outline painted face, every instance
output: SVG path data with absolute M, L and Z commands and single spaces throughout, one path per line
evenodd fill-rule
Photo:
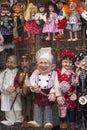
M 25 59 L 24 58 L 22 62 L 21 60 L 21 68 L 25 71 L 27 71 L 29 67 L 29 61 Z
M 68 58 L 64 59 L 62 61 L 62 67 L 66 69 L 67 70 L 72 70 L 73 64 L 72 60 L 71 60 Z
M 54 11 L 54 6 L 50 5 L 49 6 L 49 10 L 50 12 Z
M 50 72 L 52 68 L 52 65 L 51 64 L 47 59 L 43 58 L 44 59 L 40 59 L 40 60 L 37 64 L 37 69 L 41 72 L 39 73 L 45 74 Z
M 40 7 L 39 10 L 42 14 L 45 10 L 45 7 Z
M 17 61 L 15 57 L 14 56 L 10 56 L 7 60 L 6 67 L 7 65 L 7 68 L 11 69 L 11 70 L 17 67 Z
M 78 63 L 78 67 L 80 67 L 82 69 L 87 71 L 87 58 L 85 58 Z
M 56 4 L 58 9 L 60 9 L 58 10 L 62 9 L 63 5 L 63 4 L 64 3 L 60 2 Z

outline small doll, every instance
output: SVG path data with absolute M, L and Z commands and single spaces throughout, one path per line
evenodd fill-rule
M 58 31 L 56 24 L 57 13 L 55 12 L 55 8 L 56 8 L 55 4 L 51 2 L 49 2 L 48 5 L 48 9 L 46 15 L 45 23 L 43 29 L 42 33 L 43 31 L 43 33 L 47 33 L 46 41 L 47 39 L 47 41 L 51 40 L 51 38 L 50 34 L 52 33 L 53 35 L 52 40 L 55 41 L 56 41 L 55 37 L 54 37 L 56 32 Z
M 2 34 L 1 33 L 0 31 L 0 51 L 1 53 L 4 49 L 3 42 L 4 42 L 4 38 Z
M 45 39 L 44 38 L 44 34 L 42 32 L 44 24 L 45 14 L 46 16 L 45 10 L 46 6 L 45 8 L 45 3 L 39 3 L 38 6 L 38 11 L 36 15 L 35 16 L 36 21 L 39 27 L 39 32 L 41 40 Z
M 59 112 L 60 126 L 60 130 L 67 130 L 67 116 L 70 124 L 70 128 L 71 130 L 75 130 L 75 126 L 76 112 L 76 93 L 75 95 L 76 91 L 75 88 L 72 84 L 72 77 L 74 73 L 73 68 L 73 61 L 75 57 L 75 54 L 67 49 L 64 49 L 64 50 L 61 55 L 61 62 L 62 66 L 61 68 L 57 68 L 57 74 L 60 85 L 60 89 L 61 89 L 62 96 L 59 96 L 56 91 L 55 91 L 57 98 L 58 107 L 60 111 L 59 110 L 60 114 Z M 58 88 L 57 86 L 56 90 Z
M 81 31 L 81 27 L 80 23 L 81 25 L 80 18 L 80 14 L 77 10 L 76 7 L 77 9 L 77 3 L 76 3 L 72 0 L 70 0 L 69 6 L 70 8 L 70 12 L 66 14 L 67 23 L 66 28 L 68 31 L 69 29 L 69 36 L 70 38 L 66 41 L 77 41 L 78 39 L 78 33 L 77 33 L 80 29 Z M 74 34 L 74 38 L 73 36 Z
M 76 121 L 76 128 L 79 129 L 82 127 L 83 127 L 83 121 L 84 123 L 84 127 L 87 128 L 87 53 L 80 52 L 76 57 L 75 64 L 77 68 L 76 71 L 75 75 L 73 77 L 72 83 L 75 87 L 76 86 L 77 102 Z M 84 116 L 84 120 L 83 118 Z
M 58 10 L 58 18 L 56 19 L 58 19 L 57 23 L 58 33 L 55 37 L 56 39 L 59 38 L 63 38 L 64 36 L 64 30 L 66 23 L 66 14 L 65 14 L 63 6 L 66 4 L 66 1 L 62 0 L 57 0 L 56 3 Z
M 23 30 L 24 20 L 24 16 L 25 4 L 22 2 L 18 2 L 14 4 L 13 3 L 12 9 L 13 13 L 12 14 L 14 23 L 13 34 L 13 43 L 19 42 L 22 41 L 23 37 Z
M 39 28 L 37 22 L 36 24 L 35 16 L 37 12 L 37 5 L 33 3 L 29 3 L 27 6 L 25 13 L 24 19 L 25 17 L 24 31 L 27 32 L 28 36 L 24 39 L 26 40 L 30 40 L 31 39 L 34 44 L 36 42 L 35 37 L 36 34 L 39 34 Z M 31 36 L 32 36 L 32 37 L 31 38 Z
M 48 48 L 41 48 L 36 54 L 37 65 L 37 69 L 34 71 L 30 77 L 31 90 L 33 91 L 34 95 L 34 114 L 33 121 L 28 122 L 28 125 L 32 127 L 41 127 L 43 126 L 45 128 L 51 128 L 53 127 L 52 114 L 52 108 L 51 108 L 53 103 L 55 100 L 54 85 L 59 86 L 59 83 L 57 81 L 57 75 L 55 70 L 54 69 L 55 65 L 53 63 L 53 56 L 51 52 L 51 47 L 46 47 Z M 59 95 L 60 95 L 59 93 L 61 92 L 58 92 Z M 56 90 L 58 91 L 58 89 Z

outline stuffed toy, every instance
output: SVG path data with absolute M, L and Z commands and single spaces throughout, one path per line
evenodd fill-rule
M 55 37 L 56 39 L 59 38 L 63 38 L 64 36 L 64 30 L 66 23 L 66 16 L 64 10 L 64 5 L 68 3 L 67 2 L 66 0 L 57 0 L 56 3 L 58 10 L 58 18 L 56 19 L 58 19 L 57 23 L 58 33 Z
M 24 16 L 25 4 L 22 2 L 18 2 L 14 4 L 13 3 L 12 9 L 13 13 L 12 14 L 14 23 L 13 34 L 13 42 L 16 43 L 14 42 L 18 42 L 22 41 L 23 35 L 23 30 L 24 20 Z
M 66 29 L 69 30 L 69 39 L 66 41 L 77 41 L 78 39 L 78 34 L 77 33 L 80 29 L 81 31 L 81 23 L 80 18 L 80 14 L 77 9 L 78 3 L 74 2 L 74 0 L 70 0 L 69 4 L 70 12 L 66 14 L 66 18 L 67 22 Z M 74 34 L 74 38 L 73 36 Z
M 53 2 L 50 1 L 48 4 L 48 9 L 47 9 L 45 23 L 43 29 L 43 33 L 47 33 L 47 35 L 46 40 L 49 41 L 51 40 L 51 38 L 50 34 L 52 33 L 53 35 L 52 40 L 55 41 L 56 41 L 55 37 L 55 33 L 58 32 L 57 26 L 56 25 L 57 13 L 55 12 L 56 6 Z
M 29 3 L 27 6 L 24 17 L 25 21 L 24 28 L 24 32 L 27 32 L 27 38 L 26 36 L 25 40 L 30 40 L 31 38 L 32 43 L 35 43 L 36 41 L 36 37 L 35 39 L 36 34 L 39 34 L 39 27 L 37 23 L 36 24 L 35 16 L 37 12 L 37 8 L 38 9 L 36 4 L 34 3 Z
M 46 15 L 45 11 L 46 11 L 45 3 L 42 3 L 42 2 L 38 4 L 38 11 L 36 15 L 35 16 L 36 21 L 39 26 L 39 32 L 41 40 L 43 40 L 45 36 L 44 37 L 44 33 L 42 33 L 43 28 L 44 24 L 45 15 Z
M 10 4 L 9 2 L 1 2 L 1 6 L 0 17 L 0 30 L 2 34 L 4 37 L 4 43 L 9 43 L 10 42 L 11 43 L 12 42 L 12 38 L 11 37 L 13 34 L 13 21 L 11 13 L 11 9 Z M 9 36 L 9 38 L 5 38 L 8 37 Z

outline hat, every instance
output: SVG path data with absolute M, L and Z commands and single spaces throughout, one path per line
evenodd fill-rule
M 62 53 L 61 56 L 62 60 L 63 59 L 67 57 L 69 57 L 73 59 L 75 58 L 75 56 L 74 52 L 71 51 L 65 48 Z
M 41 48 L 36 54 L 36 58 L 37 62 L 41 59 L 47 59 L 51 64 L 53 60 L 53 56 L 51 52 L 52 48 L 51 47 L 47 47 L 45 48 Z
M 80 53 L 76 55 L 75 60 L 76 61 L 80 61 L 84 59 L 85 58 L 87 58 L 87 53 L 80 52 Z
M 31 60 L 31 56 L 30 58 L 29 54 L 26 54 L 21 56 L 21 61 L 26 60 L 27 61 Z
M 38 3 L 38 8 L 43 7 L 45 7 L 46 6 L 44 2 L 40 2 L 42 3 Z

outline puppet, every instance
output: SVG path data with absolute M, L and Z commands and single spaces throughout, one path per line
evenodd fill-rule
M 52 39 L 54 41 L 56 41 L 55 36 L 55 34 L 58 30 L 56 25 L 57 13 L 55 11 L 56 7 L 54 3 L 50 2 L 48 4 L 48 9 L 46 13 L 46 17 L 45 22 L 43 29 L 43 33 L 47 33 L 46 41 L 47 39 L 47 41 L 51 40 L 51 35 L 50 37 L 51 33 L 53 34 Z
M 13 32 L 13 42 L 15 42 L 13 43 L 18 42 L 22 41 L 23 35 L 23 30 L 24 20 L 24 16 L 25 4 L 22 2 L 16 2 L 18 3 L 13 4 L 12 8 L 13 12 L 12 16 L 13 16 L 14 25 Z
M 25 18 L 24 31 L 27 32 L 28 36 L 24 39 L 26 40 L 30 40 L 31 38 L 33 44 L 34 43 L 36 42 L 36 40 L 35 38 L 36 34 L 39 34 L 39 29 L 38 24 L 37 24 L 35 19 L 35 15 L 37 12 L 37 5 L 36 5 L 33 3 L 29 3 L 27 6 L 24 17 Z

